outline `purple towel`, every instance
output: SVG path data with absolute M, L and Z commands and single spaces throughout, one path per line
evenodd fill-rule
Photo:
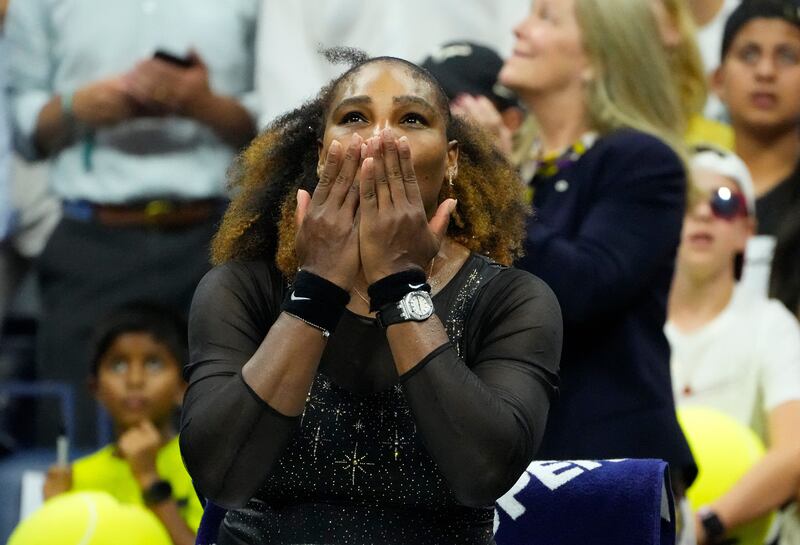
M 513 487 L 496 503 L 495 518 L 495 538 L 498 545 L 675 545 L 674 506 L 665 462 L 658 460 L 629 460 L 607 461 L 568 461 L 554 462 L 534 461 Z

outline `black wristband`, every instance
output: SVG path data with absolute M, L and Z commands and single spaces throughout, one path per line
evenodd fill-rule
M 425 273 L 420 269 L 409 269 L 385 277 L 371 284 L 368 288 L 368 294 L 370 301 L 370 312 L 376 312 L 388 304 L 395 303 L 399 301 L 407 294 L 414 291 L 422 291 L 431 292 L 431 288 L 427 281 Z
M 315 274 L 301 270 L 297 274 L 282 305 L 283 311 L 323 331 L 326 336 L 334 331 L 350 299 L 350 293 L 333 283 Z
M 721 544 L 725 543 L 726 528 L 715 512 L 708 508 L 701 508 L 698 513 L 707 538 L 708 542 L 712 544 Z
M 142 499 L 146 506 L 150 506 L 158 504 L 172 497 L 172 488 L 170 483 L 165 480 L 158 480 L 153 483 L 145 490 L 142 493 Z

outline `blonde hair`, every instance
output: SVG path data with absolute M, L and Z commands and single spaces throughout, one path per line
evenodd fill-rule
M 584 47 L 593 70 L 593 76 L 586 86 L 588 114 L 590 126 L 602 135 L 621 128 L 629 128 L 654 135 L 669 144 L 681 157 L 685 158 L 683 139 L 687 123 L 670 62 L 661 39 L 656 17 L 649 2 L 641 0 L 575 0 L 576 16 L 583 35 Z
M 668 52 L 672 73 L 677 85 L 684 116 L 687 120 L 701 112 L 705 105 L 708 93 L 708 81 L 697 41 L 697 30 L 691 13 L 685 0 L 661 0 L 680 37 L 680 43 Z

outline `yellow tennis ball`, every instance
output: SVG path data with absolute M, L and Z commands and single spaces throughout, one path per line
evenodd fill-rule
M 764 455 L 765 449 L 761 440 L 750 428 L 741 424 L 733 418 L 718 410 L 700 406 L 685 406 L 678 409 L 678 418 L 688 441 L 699 470 L 698 476 L 687 492 L 687 497 L 694 510 L 711 503 L 728 492 L 739 479 Z M 771 514 L 730 531 L 730 536 L 738 538 L 740 545 L 762 545 L 772 519 Z
M 106 492 L 73 492 L 57 496 L 46 502 L 42 507 L 20 523 L 11 535 L 8 545 L 173 545 L 165 528 L 153 514 L 141 506 L 122 504 Z

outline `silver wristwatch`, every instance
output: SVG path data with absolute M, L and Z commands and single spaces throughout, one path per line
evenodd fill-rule
M 428 319 L 433 313 L 434 308 L 430 292 L 421 291 L 413 291 L 407 294 L 398 302 L 388 304 L 381 308 L 377 314 L 378 323 L 385 328 L 392 324 L 410 321 L 423 321 Z

